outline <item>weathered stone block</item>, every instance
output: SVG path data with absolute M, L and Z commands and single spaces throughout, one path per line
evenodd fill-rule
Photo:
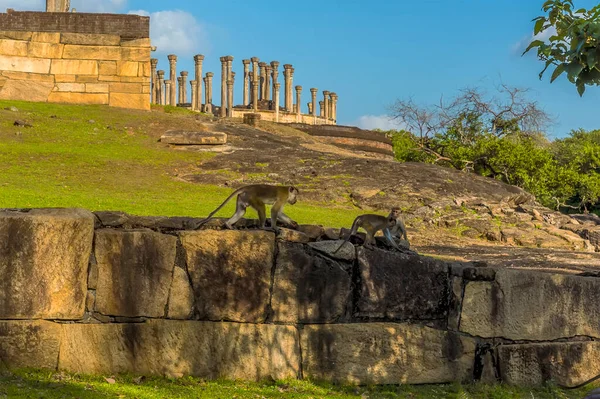
M 63 92 L 53 92 L 49 94 L 48 99 L 49 102 L 65 103 L 80 104 L 108 104 L 108 94 L 94 93 L 85 93 Z
M 138 70 L 138 75 L 136 76 L 145 77 L 150 77 L 151 75 L 151 66 L 149 62 L 139 62 L 138 65 L 139 65 Z
M 62 74 L 59 74 L 55 75 L 51 75 L 49 76 L 54 76 L 55 82 L 58 83 L 71 82 L 75 82 L 76 76 L 77 75 L 68 75 Z
M 564 386 L 575 386 L 592 378 L 600 373 L 600 341 L 591 342 L 569 342 L 539 343 L 516 345 L 500 345 L 498 349 L 499 363 L 502 381 L 509 384 L 518 385 L 541 385 L 550 380 Z
M 66 92 L 84 92 L 85 90 L 85 84 L 81 83 L 56 83 L 55 87 L 55 91 Z
M 194 305 L 194 294 L 186 271 L 178 266 L 174 268 L 172 283 L 170 289 L 168 302 L 167 317 L 171 319 L 188 319 L 192 312 Z
M 63 55 L 63 59 L 90 60 L 121 60 L 121 51 L 120 47 L 110 46 L 103 46 L 95 45 L 91 46 L 69 45 L 66 44 L 64 48 Z
M 75 77 L 75 81 L 79 83 L 98 83 L 98 76 L 96 75 L 78 75 Z
M 119 35 L 104 34 L 74 33 L 62 33 L 61 43 L 65 44 L 74 45 L 82 45 L 105 46 L 119 46 L 121 40 Z
M 120 76 L 129 76 L 134 77 L 138 76 L 139 62 L 129 61 L 117 61 L 117 72 L 116 74 Z
M 0 304 L 0 319 L 78 319 L 83 316 L 85 305 L 87 272 L 92 243 L 94 220 L 92 212 L 76 209 L 36 209 L 26 212 L 0 211 L 0 277 Z
M 348 242 L 344 243 L 343 240 L 329 240 L 325 241 L 320 241 L 307 244 L 312 248 L 319 252 L 323 253 L 330 257 L 338 259 L 347 260 L 354 260 L 356 257 L 356 250 L 354 246 Z M 341 245 L 343 246 L 335 254 L 335 252 Z
M 274 280 L 272 299 L 273 318 L 275 322 L 296 323 L 315 323 L 340 321 L 346 314 L 346 310 L 351 299 L 351 264 L 337 262 L 333 260 L 307 254 L 302 244 L 278 243 L 278 250 Z
M 109 85 L 109 89 L 111 93 L 131 93 L 138 94 L 142 92 L 142 85 L 138 83 L 110 83 Z M 144 96 L 147 97 L 149 96 Z
M 4 39 L 21 40 L 27 41 L 31 40 L 32 34 L 32 32 L 22 31 L 0 31 L 0 39 Z
M 124 61 L 150 62 L 150 54 L 151 52 L 150 47 L 145 47 L 141 48 L 137 47 L 121 47 L 121 57 L 118 59 L 122 59 Z
M 64 45 L 60 44 L 45 43 L 31 42 L 28 47 L 28 57 L 49 58 L 61 58 L 63 53 L 63 49 Z
M 31 42 L 57 43 L 60 43 L 61 36 L 61 32 L 32 32 Z
M 28 80 L 12 80 L 8 79 L 0 90 L 0 99 L 12 100 L 33 101 L 43 102 L 47 101 L 50 94 L 54 86 L 53 82 L 32 81 Z
M 343 383 L 364 384 L 406 384 L 443 383 L 459 381 L 469 381 L 472 377 L 476 344 L 474 339 L 447 332 L 418 325 L 385 323 L 307 325 L 301 332 L 303 371 L 305 378 Z
M 98 61 L 77 59 L 71 60 L 57 59 L 53 59 L 50 71 L 51 74 L 76 75 L 98 75 Z
M 45 74 L 49 73 L 51 60 L 47 59 L 22 57 L 14 56 L 0 55 L 0 70 L 5 71 L 14 71 Z
M 193 145 L 210 145 L 227 144 L 227 134 L 216 132 L 208 132 L 200 131 L 196 132 L 190 131 L 172 130 L 164 133 L 160 139 L 163 142 L 170 144 Z
M 118 93 L 114 93 L 110 92 L 109 105 L 117 107 L 135 109 L 150 110 L 150 100 L 148 95 L 144 94 Z
M 150 47 L 151 45 L 150 38 L 141 38 L 139 39 L 122 39 L 120 43 L 121 47 Z
M 96 230 L 95 255 L 98 266 L 98 273 L 96 309 L 101 314 L 132 317 L 142 316 L 153 317 L 164 317 L 175 263 L 176 243 L 176 237 L 165 235 L 151 231 L 118 231 L 110 229 Z
M 100 61 L 98 62 L 99 70 L 99 75 L 117 75 L 117 61 Z
M 0 321 L 0 363 L 11 369 L 26 368 L 35 368 L 56 369 L 58 361 L 61 328 L 59 324 L 47 321 Z
M 377 249 L 371 250 L 360 248 L 358 252 L 358 258 L 361 281 L 360 294 L 357 306 L 356 316 L 361 318 L 403 320 L 426 320 L 445 319 L 448 313 L 449 305 L 449 281 L 447 264 L 441 261 L 411 253 L 402 253 L 386 251 Z
M 146 77 L 132 77 L 124 76 L 122 77 L 118 77 L 116 81 L 118 81 L 126 83 L 139 83 L 146 84 L 150 83 L 150 78 Z
M 0 74 L 10 79 L 19 80 L 26 80 L 34 82 L 41 82 L 54 83 L 54 77 L 50 75 L 46 74 L 40 74 L 23 72 L 13 71 L 2 71 Z
M 90 93 L 108 93 L 109 89 L 109 85 L 105 83 L 86 83 L 85 86 L 85 92 Z
M 262 322 L 266 319 L 270 295 L 271 271 L 274 261 L 274 234 L 264 231 L 225 231 L 203 230 L 204 231 L 182 232 L 180 235 L 195 296 L 197 312 L 202 320 L 226 320 L 244 322 Z
M 582 277 L 570 275 L 545 273 L 537 271 L 506 269 L 496 270 L 496 282 L 469 282 L 466 286 L 461 317 L 460 330 L 476 336 L 489 337 L 502 337 L 515 340 L 549 340 L 580 335 L 600 338 L 598 323 L 600 319 L 600 279 L 592 277 Z
M 27 56 L 27 52 L 28 42 L 24 41 L 13 40 L 5 39 L 0 39 L 0 54 L 8 56 L 19 56 L 23 57 Z

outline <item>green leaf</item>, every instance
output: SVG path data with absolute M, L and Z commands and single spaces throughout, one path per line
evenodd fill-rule
M 576 11 L 574 12 L 577 14 L 582 14 L 588 11 L 584 8 L 581 8 Z
M 534 26 L 534 35 L 536 35 L 543 30 L 544 25 L 545 21 L 545 17 L 544 19 L 541 19 L 537 20 Z
M 580 64 L 578 60 L 574 60 L 576 61 L 573 61 L 569 64 L 565 68 L 570 79 L 573 79 L 577 77 L 584 68 L 584 66 Z
M 540 40 L 533 40 L 522 54 L 523 55 L 533 48 L 534 47 L 538 47 L 544 44 L 544 42 Z
M 578 81 L 576 85 L 578 93 L 579 93 L 580 97 L 584 94 L 585 90 L 585 85 L 582 83 L 581 83 Z
M 547 69 L 552 63 L 554 61 L 550 60 L 547 60 L 544 68 L 539 74 L 539 79 L 541 80 L 543 75 Z
M 597 64 L 597 62 L 598 62 L 596 49 L 589 49 L 591 50 L 586 53 L 587 65 L 589 69 L 593 69 Z
M 565 64 L 559 64 L 555 69 L 551 77 L 550 83 L 551 81 L 551 83 L 555 80 L 564 72 L 565 68 Z

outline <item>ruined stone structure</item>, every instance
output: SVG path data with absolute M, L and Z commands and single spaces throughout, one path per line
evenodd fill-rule
M 246 230 L 215 230 L 224 220 L 212 220 L 205 230 L 191 230 L 199 219 L 184 218 L 136 217 L 117 212 L 91 212 L 73 209 L 0 210 L 0 339 L 0 362 L 8 368 L 32 367 L 101 374 L 128 372 L 139 374 L 258 380 L 263 379 L 305 378 L 355 384 L 413 384 L 500 380 L 512 384 L 539 384 L 551 379 L 559 384 L 573 386 L 600 373 L 600 325 L 600 278 L 594 275 L 561 274 L 549 269 L 496 268 L 474 263 L 448 262 L 419 255 L 409 250 L 394 253 L 383 249 L 368 250 L 347 244 L 334 256 L 339 230 L 301 224 L 298 231 L 283 229 L 279 236 L 256 228 L 256 220 L 240 220 Z
M 112 106 L 149 110 L 150 104 L 152 66 L 150 60 L 149 18 L 144 16 L 77 13 L 66 13 L 70 2 L 63 0 L 47 1 L 47 10 L 56 12 L 16 12 L 0 13 L 0 99 L 86 104 L 106 104 Z

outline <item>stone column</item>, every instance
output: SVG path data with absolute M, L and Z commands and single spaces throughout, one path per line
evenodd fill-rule
M 182 97 L 180 103 L 187 103 L 187 81 L 188 73 L 187 71 L 183 71 L 179 74 L 181 74 L 181 84 L 182 86 L 181 91 L 181 95 Z
M 292 112 L 293 108 L 292 91 L 291 89 L 292 85 L 292 71 L 293 67 L 289 64 L 285 64 L 284 67 L 284 107 L 287 112 Z
M 330 92 L 328 91 L 323 91 L 324 99 L 324 115 L 325 119 L 329 119 L 329 96 Z
M 46 0 L 46 12 L 68 12 L 70 7 L 70 0 Z
M 272 99 L 271 94 L 271 80 L 272 68 L 268 63 L 265 67 L 266 71 L 265 80 L 265 100 L 270 100 Z
M 157 104 L 164 105 L 165 105 L 165 96 L 164 83 L 164 79 L 165 71 L 163 70 L 158 70 L 157 73 L 157 81 L 156 94 Z
M 192 110 L 202 111 L 202 69 L 203 65 L 204 55 L 199 54 L 194 56 L 195 66 L 196 95 L 196 101 L 192 103 Z
M 324 103 L 323 101 L 319 101 L 320 111 L 320 117 L 324 118 L 325 116 L 325 110 Z
M 172 82 L 171 80 L 165 80 L 165 88 L 166 100 L 165 105 L 172 105 L 171 102 L 173 98 L 173 91 L 174 93 Z
M 273 61 L 271 62 L 272 74 L 272 87 L 273 85 L 272 92 L 272 98 L 275 99 L 275 85 L 278 81 L 278 68 L 280 64 L 278 61 Z M 276 105 L 279 106 L 279 104 Z
M 297 122 L 300 122 L 301 118 L 301 100 L 302 86 L 299 86 L 299 85 L 295 87 L 296 93 L 296 114 Z
M 230 118 L 231 117 L 233 106 L 234 101 L 233 98 L 233 75 L 232 66 L 234 58 L 233 56 L 228 56 L 226 57 L 227 61 L 227 82 L 226 80 L 227 85 L 229 85 L 229 81 L 231 81 L 232 86 L 231 91 L 230 93 L 229 86 L 228 88 L 227 94 L 228 92 L 227 103 L 227 109 L 232 111 L 228 111 L 227 114 Z
M 222 56 L 224 57 L 220 57 L 221 65 L 221 100 L 220 117 L 226 117 L 227 99 L 227 91 L 226 84 L 228 72 L 227 65 L 227 56 Z
M 159 103 L 157 94 L 156 94 L 158 86 L 157 77 L 157 69 L 158 59 L 154 58 L 151 58 L 150 62 L 151 66 L 151 103 L 155 104 Z
M 175 105 L 180 104 L 182 103 L 183 93 L 182 81 L 182 77 L 181 76 L 177 78 L 177 101 Z
M 307 102 L 309 103 L 306 103 L 308 111 L 308 113 L 309 115 L 313 115 L 313 106 L 312 102 Z
M 275 121 L 279 123 L 279 116 L 280 88 L 280 83 L 276 82 L 275 81 L 273 86 L 274 92 L 275 112 Z
M 176 68 L 177 56 L 172 54 L 168 56 L 170 67 L 170 76 L 169 80 L 171 81 L 171 87 L 169 101 L 169 105 L 176 105 L 177 98 L 177 94 L 175 89 L 177 81 Z
M 205 89 L 205 103 L 204 112 L 207 113 L 212 113 L 213 92 L 212 89 L 212 81 L 214 74 L 211 72 L 207 72 L 205 77 L 204 80 L 206 86 Z
M 191 98 L 192 110 L 195 110 L 195 106 L 197 103 L 197 83 L 195 80 L 191 80 L 190 82 L 191 88 Z
M 266 98 L 266 68 L 267 64 L 265 62 L 261 62 L 260 64 L 259 62 L 260 74 L 260 100 L 265 100 Z
M 259 62 L 259 58 L 257 57 L 253 57 L 251 58 L 252 66 L 252 70 L 251 89 L 251 101 L 254 101 L 255 95 L 256 94 L 252 92 L 253 89 L 254 91 L 254 86 L 252 82 L 257 82 L 258 84 L 259 74 L 258 66 Z M 258 98 L 258 94 L 257 92 L 256 98 Z
M 258 105 L 259 85 L 259 78 L 256 76 L 252 75 L 251 80 L 253 97 L 252 99 L 254 113 L 258 111 Z
M 330 94 L 331 98 L 331 110 L 332 108 L 331 117 L 332 120 L 335 124 L 337 121 L 337 101 L 338 97 L 336 93 L 332 93 Z
M 312 88 L 310 89 L 311 95 L 312 110 L 311 115 L 312 115 L 316 117 L 317 113 L 316 114 L 317 108 L 317 97 L 318 89 L 316 88 Z
M 249 79 L 249 66 L 251 61 L 247 59 L 243 60 L 242 60 L 244 71 L 243 92 L 243 105 L 246 106 L 249 104 L 249 95 L 248 91 Z

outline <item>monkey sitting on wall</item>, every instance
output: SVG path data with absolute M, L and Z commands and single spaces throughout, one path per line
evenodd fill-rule
M 297 223 L 283 213 L 283 208 L 286 203 L 295 204 L 297 201 L 298 189 L 293 186 L 278 186 L 263 184 L 255 184 L 241 187 L 228 196 L 222 204 L 209 214 L 207 218 L 199 222 L 196 229 L 208 222 L 231 198 L 237 194 L 236 212 L 225 224 L 226 228 L 231 229 L 235 223 L 241 219 L 244 215 L 248 206 L 252 207 L 257 211 L 259 219 L 259 227 L 265 230 L 266 214 L 266 204 L 273 205 L 271 209 L 271 229 L 278 233 L 277 219 L 295 228 L 299 227 Z
M 341 245 L 334 252 L 334 254 L 338 252 L 345 243 L 349 241 L 352 236 L 357 233 L 358 228 L 362 227 L 367 233 L 364 246 L 371 249 L 375 241 L 374 237 L 377 231 L 381 230 L 388 241 L 394 248 L 401 250 L 392 237 L 396 236 L 400 238 L 403 236 L 406 241 L 408 241 L 406 230 L 403 219 L 400 212 L 400 208 L 394 207 L 388 216 L 384 216 L 372 214 L 359 215 L 354 221 L 349 234 Z

